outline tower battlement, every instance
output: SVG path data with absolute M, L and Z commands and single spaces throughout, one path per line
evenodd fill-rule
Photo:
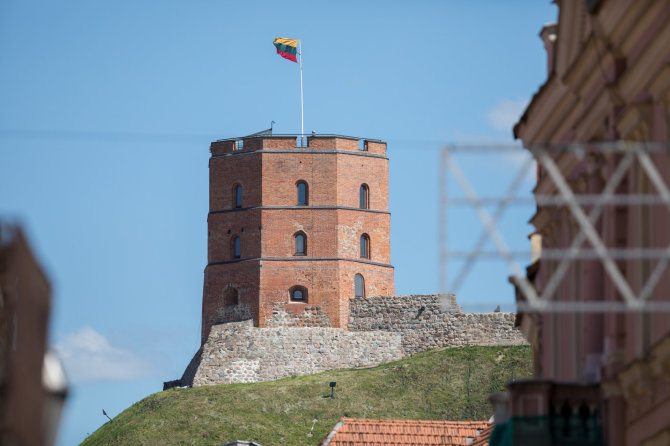
M 222 155 L 237 152 L 245 152 L 263 150 L 294 150 L 298 151 L 311 150 L 321 150 L 359 152 L 370 155 L 377 155 L 386 156 L 386 143 L 379 140 L 332 134 L 318 134 L 306 135 L 301 140 L 301 135 L 293 134 L 272 134 L 261 132 L 258 134 L 236 138 L 223 139 L 212 142 L 210 148 L 212 156 Z
M 288 311 L 300 313 L 308 306 L 318 306 L 327 315 L 329 326 L 347 328 L 349 299 L 358 296 L 394 295 L 393 268 L 390 263 L 390 214 L 388 210 L 388 161 L 385 142 L 338 135 L 313 135 L 298 139 L 298 135 L 271 135 L 269 131 L 249 136 L 216 141 L 211 144 L 208 228 L 208 262 L 205 272 L 203 295 L 202 342 L 206 340 L 212 326 L 220 323 L 252 319 L 257 327 L 266 327 L 276 303 L 285 304 Z

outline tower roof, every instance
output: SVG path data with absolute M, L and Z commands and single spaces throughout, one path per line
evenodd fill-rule
M 346 135 L 325 133 L 311 133 L 302 135 L 294 133 L 290 134 L 283 134 L 273 133 L 271 128 L 245 136 L 232 137 L 220 139 L 215 141 L 216 142 L 233 141 L 243 139 L 247 139 L 263 137 L 292 138 L 297 138 L 303 136 L 313 138 L 337 138 L 355 140 L 362 140 L 374 142 L 383 142 L 382 140 L 374 138 L 370 138 Z

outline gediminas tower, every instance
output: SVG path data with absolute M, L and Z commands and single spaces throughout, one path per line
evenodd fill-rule
M 206 341 L 211 325 L 253 318 L 255 326 L 266 327 L 276 304 L 281 303 L 284 310 L 299 314 L 308 306 L 319 306 L 327 316 L 332 327 L 347 328 L 349 298 L 357 296 L 394 295 L 394 277 L 390 259 L 390 214 L 388 210 L 388 161 L 385 142 L 337 135 L 313 135 L 306 138 L 306 144 L 296 144 L 297 135 L 274 135 L 267 131 L 245 137 L 215 141 L 211 145 L 208 229 L 208 263 L 205 271 L 203 297 L 202 342 Z

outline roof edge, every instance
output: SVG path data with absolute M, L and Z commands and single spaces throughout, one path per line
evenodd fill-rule
M 344 425 L 344 420 L 340 419 L 326 437 L 319 445 L 320 446 L 328 446 L 341 427 Z

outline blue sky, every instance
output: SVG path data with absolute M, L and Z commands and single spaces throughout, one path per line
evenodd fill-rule
M 398 294 L 439 292 L 438 181 L 440 148 L 446 144 L 512 143 L 511 126 L 546 76 L 545 54 L 538 34 L 543 23 L 556 20 L 556 8 L 548 1 L 431 1 L 303 2 L 151 1 L 135 2 L 3 0 L 0 11 L 0 218 L 22 223 L 54 287 L 50 339 L 64 361 L 72 389 L 58 444 L 76 444 L 104 423 L 103 408 L 113 416 L 146 395 L 161 390 L 162 381 L 179 377 L 199 343 L 202 282 L 206 258 L 206 228 L 209 142 L 217 139 L 244 135 L 267 128 L 274 119 L 276 133 L 299 132 L 299 80 L 297 66 L 277 56 L 271 41 L 277 36 L 302 39 L 306 132 L 335 133 L 386 140 L 390 159 L 390 209 L 392 213 L 392 254 Z M 490 311 L 499 303 L 512 309 L 513 292 L 506 280 L 507 268 L 498 261 L 481 261 L 457 297 L 467 310 Z M 500 159 L 490 151 L 486 156 L 464 154 L 459 160 L 476 189 L 486 195 L 500 194 L 514 174 L 518 159 Z M 471 210 L 458 208 L 449 213 L 449 238 L 452 249 L 467 249 L 482 229 Z M 499 225 L 512 247 L 527 250 L 529 207 L 512 209 Z M 528 195 L 532 182 L 527 181 L 522 191 Z

